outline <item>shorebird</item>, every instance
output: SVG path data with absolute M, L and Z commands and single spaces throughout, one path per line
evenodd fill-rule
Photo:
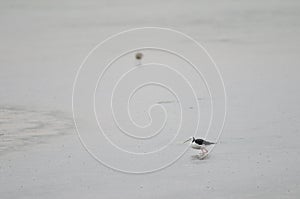
M 191 143 L 190 143 L 192 148 L 194 149 L 201 150 L 202 154 L 204 154 L 208 153 L 208 150 L 205 148 L 206 146 L 216 144 L 216 143 L 211 142 L 201 139 L 196 139 L 193 137 L 190 138 L 183 143 L 185 143 L 191 141 Z
M 136 66 L 137 66 L 141 65 L 141 61 L 143 57 L 143 54 L 141 52 L 137 52 L 135 55 L 136 61 Z

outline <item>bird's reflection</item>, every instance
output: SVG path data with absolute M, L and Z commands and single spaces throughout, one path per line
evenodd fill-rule
M 204 155 L 200 155 L 199 154 L 195 155 L 192 155 L 191 157 L 191 161 L 196 161 L 209 159 L 209 155 L 208 154 Z

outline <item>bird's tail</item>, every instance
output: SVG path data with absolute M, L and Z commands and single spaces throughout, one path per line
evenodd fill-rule
M 212 145 L 217 143 L 206 141 L 204 139 L 203 144 L 206 145 Z

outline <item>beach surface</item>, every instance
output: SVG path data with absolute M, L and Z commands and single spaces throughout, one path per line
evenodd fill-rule
M 267 199 L 298 198 L 300 194 L 300 105 L 299 80 L 300 26 L 300 2 L 291 0 L 243 1 L 226 0 L 221 2 L 205 1 L 78 1 L 1 1 L 0 6 L 0 181 L 0 195 L 2 199 L 19 198 L 185 198 L 208 198 L 212 199 L 225 198 L 260 198 Z M 218 65 L 225 84 L 227 96 L 227 115 L 224 130 L 214 150 L 203 160 L 198 157 L 198 151 L 190 149 L 175 163 L 157 172 L 136 175 L 116 171 L 96 161 L 86 150 L 79 139 L 72 116 L 72 93 L 75 76 L 84 58 L 93 47 L 111 35 L 128 29 L 147 26 L 155 26 L 171 28 L 190 35 L 205 47 Z M 158 94 L 152 96 L 159 104 L 171 109 L 176 106 L 176 100 Z M 208 98 L 199 95 L 198 101 L 205 107 Z M 103 148 L 103 152 L 107 158 L 114 156 L 108 148 Z M 90 121 L 84 117 L 77 120 L 88 126 Z M 187 111 L 194 111 L 195 105 L 185 107 Z M 173 144 L 175 150 L 187 145 Z M 169 128 L 175 128 L 177 123 L 167 123 Z M 158 161 L 163 161 L 167 156 L 158 156 Z

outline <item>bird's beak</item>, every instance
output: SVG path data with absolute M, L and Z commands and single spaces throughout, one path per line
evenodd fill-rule
M 191 138 L 189 138 L 189 139 L 183 142 L 184 143 L 189 142 L 187 141 L 191 141 Z

